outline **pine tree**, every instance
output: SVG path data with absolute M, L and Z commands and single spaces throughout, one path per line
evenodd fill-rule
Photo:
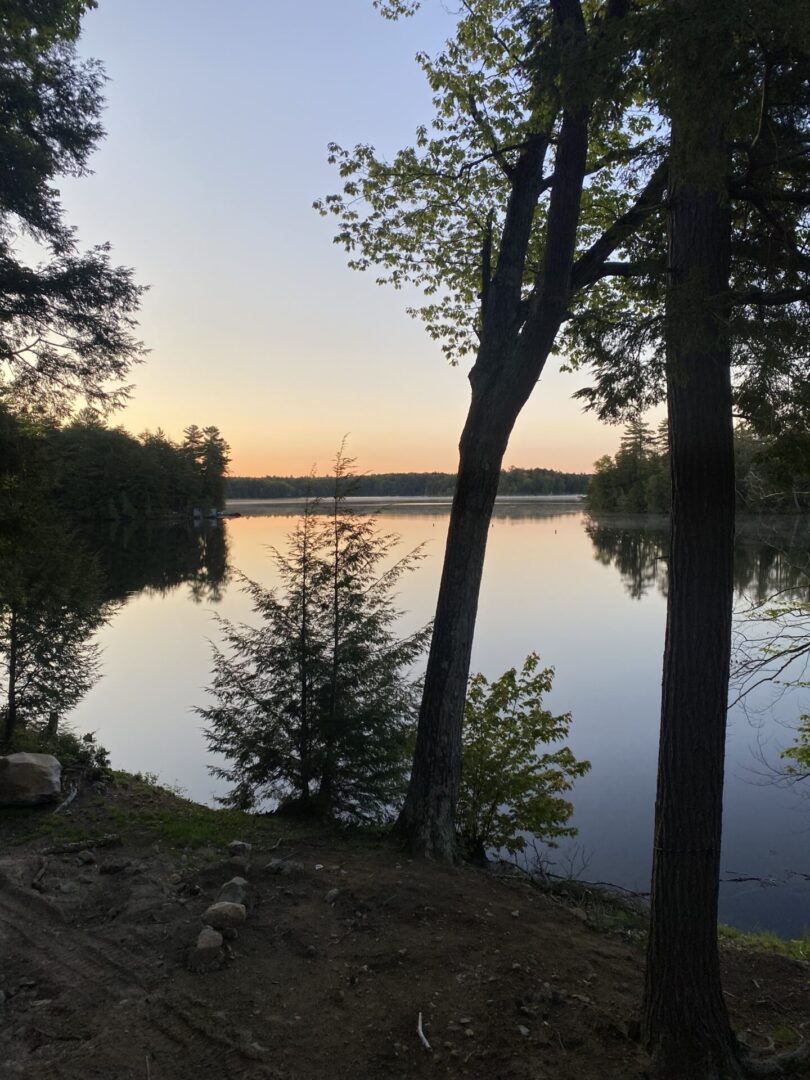
M 223 801 L 246 809 L 271 798 L 287 809 L 362 820 L 385 819 L 400 797 L 408 774 L 409 740 L 416 710 L 416 688 L 409 671 L 426 646 L 428 626 L 400 640 L 394 630 L 401 612 L 395 606 L 393 590 L 401 576 L 414 568 L 423 555 L 419 548 L 391 563 L 398 536 L 381 531 L 376 517 L 353 512 L 347 502 L 353 479 L 352 463 L 340 449 L 335 461 L 333 493 L 326 516 L 318 503 L 309 499 L 285 550 L 272 552 L 280 583 L 275 591 L 244 579 L 261 625 L 246 628 L 221 620 L 227 651 L 215 648 L 212 693 L 217 703 L 199 711 L 206 720 L 209 747 L 226 758 L 226 764 L 212 767 L 213 774 L 235 785 Z

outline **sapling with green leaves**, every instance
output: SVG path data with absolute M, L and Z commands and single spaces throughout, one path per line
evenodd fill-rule
M 463 738 L 463 761 L 457 825 L 461 846 L 474 858 L 484 858 L 487 849 L 505 849 L 513 855 L 527 847 L 525 832 L 553 846 L 555 839 L 577 833 L 569 823 L 574 807 L 563 795 L 572 789 L 575 780 L 589 771 L 590 762 L 577 760 L 567 745 L 551 750 L 549 744 L 561 742 L 570 733 L 571 713 L 555 716 L 543 706 L 543 696 L 552 690 L 553 668 L 541 669 L 538 654 L 530 653 L 520 671 L 512 667 L 491 684 L 480 672 L 470 678 L 466 702 Z

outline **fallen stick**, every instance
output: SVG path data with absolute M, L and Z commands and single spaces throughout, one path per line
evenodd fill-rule
M 75 799 L 78 792 L 78 785 L 75 785 L 71 790 L 67 797 L 54 809 L 53 814 L 56 815 L 62 813 L 73 801 Z
M 431 1051 L 431 1046 L 423 1031 L 421 1010 L 418 1015 L 417 1028 L 417 1033 L 423 1046 L 427 1051 Z

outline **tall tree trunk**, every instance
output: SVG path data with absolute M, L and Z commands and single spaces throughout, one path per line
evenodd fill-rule
M 655 1075 L 673 1080 L 716 1080 L 739 1075 L 735 1040 L 729 1022 L 720 979 L 717 918 L 733 586 L 735 492 L 728 311 L 730 224 L 724 184 L 727 173 L 726 118 L 716 78 L 718 56 L 708 36 L 698 51 L 705 68 L 685 48 L 674 62 L 688 59 L 694 93 L 687 92 L 673 110 L 669 219 L 669 279 L 667 297 L 667 377 L 672 487 L 671 541 L 652 886 L 652 901 L 643 1018 L 645 1041 L 652 1055 Z M 701 15 L 701 0 L 686 0 L 673 6 Z
M 490 524 L 503 458 L 514 422 L 524 402 L 518 402 L 495 424 L 487 395 L 479 396 L 475 391 L 460 443 L 460 459 L 422 701 L 418 735 L 409 791 L 395 831 L 416 852 L 449 861 L 455 854 L 455 810 L 460 782 L 462 721 L 482 573 Z
M 516 334 L 524 266 L 547 141 L 540 138 L 524 155 L 515 171 L 496 272 L 487 294 L 481 348 L 471 374 L 472 400 L 459 446 L 459 465 L 419 720 L 413 768 L 407 795 L 394 834 L 415 852 L 448 861 L 455 857 L 455 814 L 461 771 L 461 731 L 477 608 L 489 530 L 503 459 L 516 419 L 534 389 L 552 349 L 570 299 L 573 262 L 588 143 L 588 112 L 581 108 L 564 114 L 557 149 L 549 208 L 543 266 L 522 330 Z M 578 0 L 557 0 L 560 16 L 584 42 L 585 28 Z
M 6 718 L 4 736 L 4 742 L 6 746 L 10 746 L 17 727 L 18 720 L 17 699 L 17 674 L 19 643 L 18 638 L 18 622 L 16 608 L 12 607 L 10 615 L 10 629 L 8 659 L 8 677 Z

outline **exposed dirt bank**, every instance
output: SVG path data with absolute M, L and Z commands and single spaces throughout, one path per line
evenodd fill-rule
M 33 1080 L 201 1080 L 240 1077 L 280 1080 L 458 1077 L 492 1080 L 625 1080 L 643 1075 L 647 1059 L 631 1037 L 642 989 L 643 951 L 637 917 L 600 894 L 540 891 L 523 880 L 467 867 L 453 871 L 405 859 L 384 844 L 339 833 L 314 835 L 283 821 L 209 811 L 130 779 L 78 798 L 67 815 L 0 814 L 0 1077 Z M 754 1047 L 781 1047 L 810 1031 L 810 965 L 765 952 L 725 949 L 725 984 L 735 1025 Z M 234 838 L 252 842 L 249 917 L 213 971 L 189 971 L 188 957 L 201 927 L 201 915 L 240 866 L 229 863 L 225 844 Z M 420 1012 L 429 1051 L 416 1032 Z M 114 833 L 122 842 L 91 844 Z M 87 852 L 56 850 L 74 842 Z

